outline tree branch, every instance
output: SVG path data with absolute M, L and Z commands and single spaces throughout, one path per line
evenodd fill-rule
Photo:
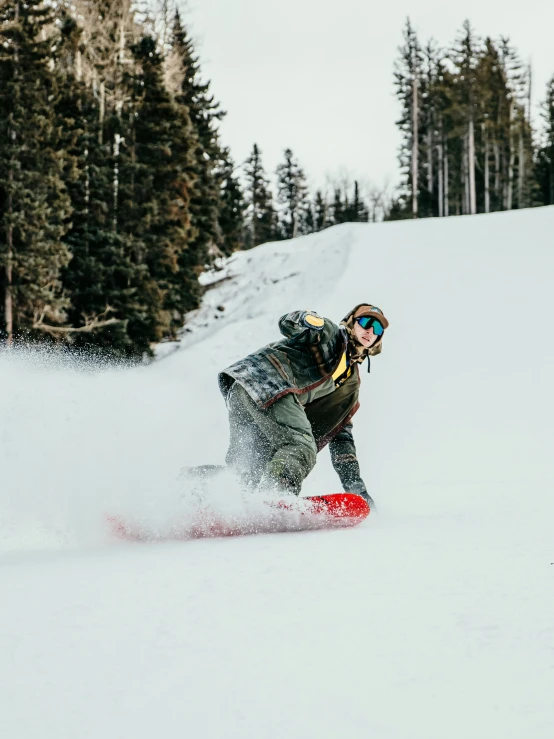
M 44 312 L 40 317 L 36 317 L 33 325 L 33 329 L 40 330 L 53 336 L 68 335 L 76 333 L 88 333 L 112 325 L 123 323 L 122 319 L 112 318 L 105 318 L 109 313 L 115 311 L 111 306 L 107 306 L 106 310 L 95 316 L 89 316 L 82 314 L 85 322 L 83 326 L 79 327 L 70 327 L 54 326 L 44 323 Z

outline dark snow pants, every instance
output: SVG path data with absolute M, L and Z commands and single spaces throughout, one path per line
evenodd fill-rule
M 227 464 L 237 470 L 245 484 L 256 487 L 261 481 L 276 485 L 291 492 L 299 493 L 303 481 L 316 464 L 317 447 L 310 422 L 303 407 L 292 393 L 283 396 L 267 409 L 260 409 L 240 384 L 234 383 L 227 399 L 230 427 L 230 443 L 226 458 Z

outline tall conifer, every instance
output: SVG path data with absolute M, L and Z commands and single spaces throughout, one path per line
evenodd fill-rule
M 319 189 L 316 193 L 313 207 L 314 219 L 314 231 L 321 231 L 329 225 L 328 202 Z
M 301 231 L 309 206 L 307 193 L 306 178 L 304 172 L 295 158 L 291 149 L 286 149 L 284 153 L 284 162 L 277 167 L 277 183 L 278 201 L 282 206 L 279 219 L 279 228 L 283 238 L 288 239 L 295 238 Z
M 545 126 L 542 145 L 539 150 L 537 164 L 537 174 L 542 202 L 547 205 L 554 205 L 554 76 L 549 82 L 547 88 L 547 95 L 542 107 L 542 114 L 545 122 Z
M 354 181 L 353 196 L 351 200 L 347 198 L 346 206 L 344 212 L 344 222 L 367 222 L 369 217 L 369 213 L 367 205 L 361 195 L 358 181 Z
M 404 32 L 405 41 L 396 70 L 397 93 L 402 106 L 402 116 L 398 124 L 404 135 L 401 151 L 403 170 L 403 187 L 388 216 L 394 218 L 406 217 L 411 193 L 411 214 L 416 209 L 420 216 L 443 216 L 526 207 L 537 203 L 537 188 L 533 162 L 533 133 L 529 117 L 529 98 L 530 80 L 508 40 L 502 38 L 497 43 L 488 38 L 483 43 L 476 37 L 470 24 L 466 21 L 454 47 L 449 53 L 440 52 L 431 42 L 423 50 L 423 61 L 414 66 L 420 70 L 417 76 L 409 61 L 417 57 L 418 44 L 409 21 Z M 414 93 L 416 86 L 420 94 L 415 117 Z M 416 204 L 412 184 L 416 176 L 418 183 Z
M 343 200 L 343 194 L 340 187 L 334 189 L 334 197 L 332 205 L 332 216 L 333 226 L 345 222 L 345 211 L 348 206 L 347 194 Z
M 222 243 L 223 237 L 219 220 L 220 200 L 225 164 L 225 154 L 219 142 L 218 123 L 225 115 L 210 92 L 210 82 L 206 82 L 201 79 L 199 61 L 192 41 L 185 26 L 181 22 L 180 14 L 176 12 L 173 25 L 171 42 L 172 54 L 171 61 L 176 68 L 181 80 L 176 96 L 176 102 L 187 107 L 196 141 L 193 151 L 193 164 L 194 186 L 190 194 L 191 223 L 195 233 L 190 246 L 198 258 L 198 263 L 205 261 L 210 254 L 217 254 Z
M 419 209 L 419 178 L 421 134 L 420 126 L 421 108 L 421 72 L 423 60 L 420 44 L 415 31 L 408 17 L 404 30 L 404 43 L 400 50 L 400 58 L 395 67 L 395 80 L 397 95 L 401 103 L 401 116 L 397 124 L 401 131 L 406 135 L 399 153 L 400 164 L 405 178 L 406 197 L 409 191 L 412 216 L 417 218 Z
M 229 152 L 225 152 L 221 173 L 221 186 L 220 199 L 219 222 L 222 236 L 221 251 L 227 257 L 235 251 L 245 247 L 245 210 L 246 206 L 242 189 Z
M 118 227 L 127 237 L 140 272 L 135 287 L 144 304 L 144 312 L 137 312 L 129 317 L 129 333 L 136 344 L 158 341 L 167 336 L 172 337 L 183 322 L 184 313 L 197 306 L 199 293 L 197 270 L 200 263 L 197 252 L 191 246 L 191 221 L 189 203 L 194 162 L 193 149 L 195 141 L 187 108 L 173 101 L 163 83 L 163 64 L 154 39 L 145 36 L 133 49 L 137 70 L 133 83 L 136 90 L 129 143 L 125 142 L 125 155 L 120 168 L 120 210 Z
M 81 51 L 83 30 L 72 17 L 65 15 L 62 19 L 57 68 L 63 83 L 63 92 L 56 110 L 58 124 L 65 134 L 66 161 L 72 164 L 64 170 L 64 178 L 71 200 L 73 211 L 70 229 L 63 239 L 71 254 L 71 260 L 62 272 L 63 285 L 70 302 L 67 312 L 70 330 L 66 335 L 66 340 L 75 346 L 94 346 L 96 351 L 104 351 L 117 355 L 125 355 L 134 352 L 133 343 L 127 332 L 127 322 L 134 299 L 131 286 L 136 269 L 125 246 L 125 238 L 115 230 L 113 210 L 114 190 L 114 173 L 112 156 L 107 155 L 97 102 L 92 89 L 83 82 Z M 88 330 L 92 325 L 97 327 L 93 330 Z
M 247 208 L 246 214 L 247 224 L 246 247 L 250 248 L 277 238 L 277 220 L 269 185 L 262 162 L 262 156 L 258 145 L 254 144 L 252 154 L 246 162 L 244 168 L 245 182 L 246 180 L 245 193 Z
M 0 9 L 0 137 L 0 261 L 2 269 L 2 328 L 9 344 L 17 332 L 43 330 L 46 325 L 64 323 L 67 301 L 61 292 L 60 271 L 69 261 L 69 252 L 61 240 L 69 226 L 71 207 L 62 179 L 64 152 L 60 146 L 59 133 L 55 125 L 54 110 L 60 95 L 58 83 L 52 68 L 55 42 L 50 34 L 54 20 L 51 6 L 39 0 L 15 1 L 3 3 Z

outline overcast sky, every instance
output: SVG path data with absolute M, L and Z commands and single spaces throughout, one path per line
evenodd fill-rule
M 397 151 L 400 139 L 395 124 L 399 110 L 394 94 L 393 69 L 405 19 L 409 14 L 422 42 L 432 36 L 443 46 L 453 42 L 465 18 L 469 18 L 479 36 L 508 36 L 524 60 L 532 61 L 534 117 L 539 121 L 538 104 L 544 99 L 547 80 L 554 75 L 554 0 L 467 0 L 463 3 L 446 3 L 440 0 L 260 0 L 189 0 L 185 18 L 197 43 L 204 75 L 212 80 L 212 90 L 228 114 L 221 128 L 224 143 L 230 147 L 237 164 L 247 158 L 255 141 L 260 146 L 266 171 L 272 174 L 286 147 L 292 148 L 306 172 L 312 187 L 324 186 L 326 177 L 344 170 L 361 180 L 379 185 L 388 178 L 393 185 L 399 180 Z

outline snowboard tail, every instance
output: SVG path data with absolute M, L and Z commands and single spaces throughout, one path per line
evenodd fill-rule
M 343 528 L 355 526 L 365 519 L 370 513 L 370 508 L 366 501 L 358 495 L 347 493 L 338 493 L 329 495 L 300 498 L 293 496 L 265 501 L 249 510 L 240 514 L 230 515 L 207 508 L 197 511 L 191 516 L 161 528 L 152 526 L 145 522 L 112 515 L 105 516 L 109 532 L 118 539 L 130 541 L 159 541 L 251 535 L 251 534 Z

